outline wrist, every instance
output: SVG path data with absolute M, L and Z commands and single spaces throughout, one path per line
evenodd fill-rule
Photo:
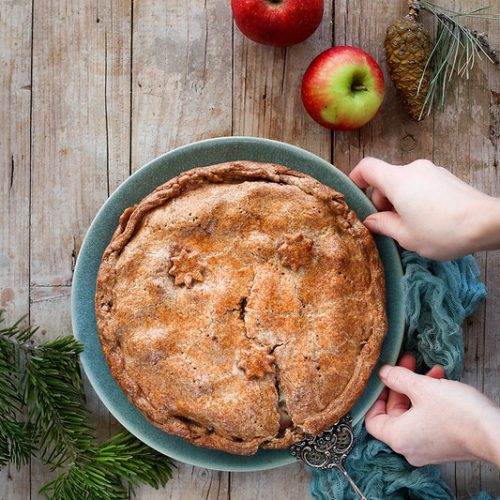
M 478 427 L 479 437 L 476 443 L 476 449 L 472 451 L 478 459 L 490 462 L 500 468 L 500 436 L 499 432 L 500 426 L 500 408 L 496 407 L 492 405 L 481 415 Z
M 500 199 L 488 196 L 484 196 L 478 201 L 473 219 L 470 222 L 470 235 L 468 243 L 472 252 L 487 250 L 500 249 Z

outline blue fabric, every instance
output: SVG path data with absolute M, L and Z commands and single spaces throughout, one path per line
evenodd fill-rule
M 495 500 L 493 497 L 488 494 L 484 492 L 481 492 L 471 500 Z M 500 497 L 497 497 L 496 500 L 500 500 Z
M 405 350 L 414 354 L 418 362 L 417 370 L 423 372 L 438 363 L 444 367 L 448 378 L 459 379 L 463 366 L 464 350 L 461 324 L 466 317 L 474 312 L 486 295 L 486 287 L 479 280 L 479 269 L 472 255 L 455 261 L 438 262 L 426 259 L 412 252 L 402 252 L 402 259 L 404 270 L 403 284 L 405 293 L 407 330 Z M 413 467 L 402 456 L 395 453 L 386 445 L 367 434 L 363 421 L 355 427 L 355 446 L 346 461 L 346 467 L 355 482 L 369 500 L 407 499 L 440 500 L 454 498 L 447 484 L 441 480 L 438 466 Z M 323 471 L 313 469 L 310 488 L 313 498 L 320 500 L 356 499 L 354 494 L 340 472 L 335 469 Z M 489 500 L 490 496 L 478 496 L 475 500 Z
M 464 348 L 462 330 L 461 326 L 465 318 L 473 313 L 486 295 L 485 285 L 479 281 L 479 269 L 473 256 L 467 256 L 459 260 L 439 262 L 426 259 L 412 252 L 403 252 L 402 259 L 404 269 L 403 286 L 406 299 L 405 304 L 406 311 L 407 335 L 405 349 L 415 355 L 418 361 L 418 370 L 422 372 L 426 369 L 438 364 L 444 367 L 447 378 L 458 379 L 463 369 Z

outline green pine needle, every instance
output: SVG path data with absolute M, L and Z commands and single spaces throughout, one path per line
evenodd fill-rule
M 14 418 L 17 412 L 19 412 L 22 406 L 22 401 L 19 392 L 20 374 L 19 359 L 17 350 L 10 340 L 1 336 L 0 330 L 0 420 L 8 418 Z
M 94 444 L 93 433 L 89 423 L 89 415 L 84 405 L 83 397 L 84 393 L 79 367 L 78 356 L 82 349 L 80 344 L 72 337 L 67 336 L 43 344 L 32 350 L 26 358 L 25 371 L 24 400 L 28 406 L 29 419 L 39 431 L 39 447 L 42 458 L 56 468 L 68 460 L 74 459 L 77 453 L 91 448 Z
M 85 406 L 85 398 L 78 357 L 84 347 L 70 335 L 37 345 L 33 339 L 36 329 L 29 327 L 21 328 L 23 318 L 10 327 L 3 327 L 3 313 L 0 309 L 0 469 L 9 463 L 15 464 L 18 468 L 27 463 L 35 452 L 53 470 L 58 470 L 59 475 L 39 490 L 47 497 L 56 500 L 108 500 L 129 499 L 129 494 L 142 484 L 147 484 L 155 488 L 163 487 L 171 477 L 173 465 L 169 458 L 150 448 L 129 433 L 120 432 L 98 447 L 93 430 L 89 423 L 89 414 Z M 27 415 L 27 420 L 19 419 L 22 414 Z
M 18 469 L 29 462 L 31 456 L 35 450 L 35 431 L 30 422 L 18 422 L 14 420 L 3 419 L 0 424 L 0 468 L 12 461 Z
M 21 328 L 20 324 L 26 318 L 24 316 L 10 327 L 0 327 L 0 419 L 9 418 L 13 418 L 20 410 L 22 406 L 22 396 L 20 392 L 21 378 L 20 358 L 19 347 L 30 341 L 36 330 L 29 327 L 25 328 Z M 4 320 L 2 310 L 0 310 L 0 326 Z
M 441 7 L 427 0 L 415 1 L 415 7 L 427 11 L 436 17 L 438 23 L 434 46 L 426 65 L 420 82 L 419 89 L 428 68 L 432 68 L 432 76 L 424 104 L 421 112 L 420 120 L 424 114 L 429 115 L 434 107 L 442 109 L 446 101 L 446 95 L 449 85 L 458 78 L 469 78 L 476 62 L 484 57 L 490 62 L 498 65 L 499 61 L 494 50 L 489 45 L 486 34 L 474 31 L 461 23 L 460 18 L 464 17 L 486 19 L 500 19 L 500 14 L 489 14 L 485 12 L 489 7 L 477 8 L 469 12 L 458 12 Z
M 66 471 L 54 480 L 46 484 L 39 492 L 54 500 L 85 499 L 111 500 L 128 499 L 128 487 L 134 494 L 135 488 L 142 484 L 147 484 L 155 488 L 163 487 L 172 476 L 172 463 L 169 458 L 153 450 L 133 436 L 127 433 L 118 433 L 100 446 L 95 450 L 82 454 L 77 461 L 71 464 Z

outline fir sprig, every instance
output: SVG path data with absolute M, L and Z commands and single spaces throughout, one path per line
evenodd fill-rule
M 15 464 L 18 469 L 27 463 L 35 450 L 35 428 L 28 422 L 19 422 L 14 419 L 4 418 L 0 424 L 0 469 L 4 466 L 11 462 Z
M 500 14 L 487 14 L 488 7 L 478 8 L 468 12 L 459 12 L 441 7 L 427 0 L 420 0 L 411 3 L 417 10 L 422 9 L 432 14 L 437 20 L 437 27 L 434 45 L 422 75 L 421 84 L 428 68 L 432 68 L 433 73 L 421 113 L 420 120 L 424 114 L 430 114 L 434 107 L 443 108 L 445 104 L 447 91 L 450 83 L 461 77 L 469 78 L 477 61 L 484 57 L 490 62 L 498 65 L 500 62 L 495 51 L 490 46 L 486 34 L 475 31 L 462 23 L 460 18 L 500 19 Z
M 39 431 L 39 448 L 41 455 L 52 468 L 58 467 L 67 460 L 73 459 L 80 452 L 90 449 L 94 444 L 92 429 L 89 423 L 89 415 L 83 403 L 84 394 L 77 355 L 82 351 L 82 346 L 72 337 L 62 337 L 32 350 L 26 358 L 25 371 L 24 400 L 28 407 L 29 419 Z
M 3 313 L 0 309 L 0 468 L 9 463 L 22 467 L 35 452 L 53 470 L 57 469 L 60 475 L 41 488 L 41 493 L 54 500 L 78 500 L 82 499 L 111 500 L 128 498 L 129 487 L 132 492 L 141 484 L 147 484 L 157 488 L 165 485 L 170 478 L 172 464 L 169 458 L 153 450 L 128 433 L 120 432 L 99 446 L 96 442 L 93 430 L 89 423 L 89 414 L 86 407 L 78 357 L 84 347 L 71 336 L 62 337 L 37 345 L 33 340 L 36 329 L 29 327 L 21 328 L 22 319 L 10 327 L 2 327 Z
M 20 325 L 24 317 L 9 328 L 0 328 L 0 467 L 12 462 L 19 468 L 28 462 L 35 448 L 34 440 L 34 426 L 29 422 L 21 422 L 17 420 L 17 415 L 22 411 L 24 404 L 21 392 L 22 378 L 21 374 L 19 346 L 29 341 L 34 333 L 33 329 L 27 328 L 22 329 Z M 3 313 L 0 309 L 0 325 L 3 320 Z
M 163 465 L 158 459 L 159 454 L 129 434 L 123 433 L 118 433 L 98 448 L 79 457 L 77 461 L 72 463 L 63 474 L 43 487 L 41 491 L 51 498 L 66 498 L 115 500 L 128 498 L 128 486 L 133 493 L 140 484 L 144 483 L 156 488 L 164 485 L 171 477 L 171 469 Z

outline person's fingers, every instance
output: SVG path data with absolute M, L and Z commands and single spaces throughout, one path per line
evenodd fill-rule
M 408 369 L 412 371 L 415 371 L 416 367 L 416 359 L 412 354 L 406 353 L 401 356 L 398 361 L 397 366 L 403 367 Z
M 382 381 L 388 388 L 401 394 L 407 395 L 411 400 L 416 392 L 417 381 L 421 376 L 406 368 L 398 366 L 383 365 L 379 371 L 379 376 Z
M 378 211 L 389 211 L 394 209 L 392 204 L 387 198 L 378 188 L 374 188 L 371 195 L 371 200 L 374 205 Z
M 439 365 L 436 365 L 430 369 L 427 373 L 426 375 L 432 378 L 437 379 L 441 379 L 445 378 L 445 372 L 443 367 Z
M 377 399 L 377 401 L 380 400 L 386 402 L 388 398 L 389 392 L 388 388 L 386 387 L 385 386 Z
M 410 399 L 406 395 L 393 390 L 389 392 L 386 408 L 387 414 L 394 416 L 398 416 L 404 413 L 409 409 L 411 404 Z M 414 372 L 416 368 L 416 361 L 415 357 L 409 354 L 404 354 L 398 362 L 398 366 L 405 368 Z
M 394 173 L 395 166 L 378 159 L 369 157 L 364 157 L 352 171 L 350 174 L 350 178 L 362 189 L 372 186 L 377 188 L 384 193 L 386 184 L 391 181 L 391 179 Z
M 375 417 L 379 415 L 386 414 L 386 402 L 380 399 L 378 399 L 367 412 L 365 418 L 367 420 Z
M 365 418 L 371 418 L 377 415 L 386 413 L 386 404 L 388 396 L 389 391 L 387 387 L 384 387 L 379 396 L 375 402 L 366 414 Z
M 399 241 L 404 235 L 404 226 L 401 218 L 397 213 L 390 211 L 386 211 L 369 215 L 363 222 L 366 227 L 372 232 L 388 236 Z
M 365 425 L 368 432 L 376 438 L 387 443 L 390 439 L 391 432 L 391 425 L 394 421 L 394 417 L 387 415 L 381 408 L 381 402 L 377 401 L 367 413 L 365 417 Z

